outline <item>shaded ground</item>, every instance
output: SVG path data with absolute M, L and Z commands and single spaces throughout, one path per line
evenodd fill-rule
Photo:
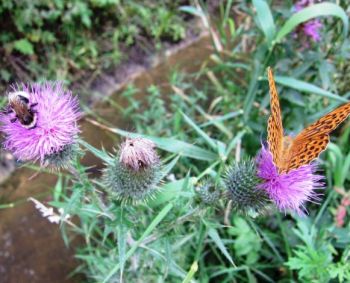
M 49 282 L 53 283 L 68 282 L 80 282 L 77 280 L 65 278 L 72 271 L 72 267 L 76 266 L 72 251 L 65 247 L 60 235 L 58 225 L 50 223 L 40 215 L 32 203 L 24 202 L 13 208 L 0 210 L 0 283 L 6 283 L 29 282 Z M 27 169 L 20 169 L 16 173 L 6 185 L 1 186 L 2 194 L 6 195 L 6 200 L 11 201 L 21 199 L 25 199 L 30 196 L 45 192 L 49 192 L 50 187 L 55 181 L 55 176 L 51 175 L 43 174 L 30 181 L 27 180 L 34 172 Z

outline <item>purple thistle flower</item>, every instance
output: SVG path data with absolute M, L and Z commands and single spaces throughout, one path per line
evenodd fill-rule
M 320 33 L 319 31 L 322 27 L 322 25 L 320 21 L 316 19 L 314 20 L 312 20 L 304 24 L 303 28 L 304 34 L 308 36 L 315 42 L 319 42 L 321 39 Z
M 32 110 L 35 115 L 35 124 L 29 128 L 22 124 L 20 120 L 16 118 L 16 113 L 9 111 L 0 114 L 0 130 L 4 132 L 5 136 L 4 147 L 13 152 L 16 158 L 22 161 L 35 161 L 40 160 L 41 165 L 44 165 L 46 157 L 58 153 L 69 145 L 74 144 L 77 136 L 80 131 L 77 122 L 80 116 L 78 100 L 74 97 L 70 91 L 64 90 L 62 84 L 58 82 L 53 83 L 48 82 L 41 84 L 32 84 L 13 87 L 12 91 L 10 95 L 16 92 L 21 92 L 25 94 L 29 108 L 32 104 Z
M 313 0 L 299 0 L 299 2 L 298 0 L 294 6 L 294 10 L 297 12 L 298 12 L 304 8 L 315 3 L 314 2 Z
M 263 147 L 257 158 L 257 174 L 260 179 L 261 177 L 262 183 L 257 186 L 266 191 L 270 199 L 274 201 L 279 210 L 286 212 L 287 210 L 291 210 L 299 214 L 303 214 L 306 210 L 304 205 L 306 201 L 316 202 L 319 201 L 318 194 L 313 190 L 317 189 L 321 189 L 324 187 L 323 176 L 315 174 L 317 167 L 316 163 L 312 163 L 290 171 L 291 172 L 280 174 L 273 161 L 272 153 L 264 146 Z
M 321 39 L 320 30 L 323 26 L 320 20 L 318 19 L 314 19 L 302 24 L 298 27 L 297 32 L 301 32 L 306 36 L 310 38 L 315 42 L 319 42 Z M 307 7 L 314 4 L 314 0 L 300 0 L 294 5 L 294 9 L 297 13 L 298 12 Z

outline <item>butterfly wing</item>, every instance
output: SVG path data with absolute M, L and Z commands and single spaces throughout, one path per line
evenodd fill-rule
M 298 168 L 303 165 L 309 164 L 313 160 L 319 156 L 322 151 L 326 148 L 329 142 L 329 134 L 334 130 L 349 116 L 350 112 L 350 103 L 346 103 L 329 113 L 324 116 L 303 130 L 300 134 L 296 136 L 291 145 L 289 149 L 288 157 L 288 161 L 286 165 L 284 171 L 289 171 Z
M 268 136 L 268 142 L 269 150 L 272 154 L 274 163 L 278 167 L 280 163 L 280 158 L 282 153 L 283 145 L 283 129 L 281 112 L 280 107 L 279 99 L 274 79 L 273 77 L 273 73 L 270 67 L 268 69 L 268 77 L 270 93 L 270 104 L 271 112 L 270 116 L 268 120 L 268 130 L 267 128 Z

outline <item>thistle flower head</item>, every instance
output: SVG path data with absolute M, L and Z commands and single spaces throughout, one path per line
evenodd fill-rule
M 259 189 L 260 180 L 257 176 L 256 166 L 254 160 L 244 160 L 246 161 L 237 162 L 227 170 L 224 180 L 226 186 L 227 194 L 228 198 L 232 200 L 233 209 L 245 214 L 255 214 L 264 212 L 267 208 L 269 204 L 269 200 L 267 195 L 264 190 Z
M 320 30 L 323 26 L 320 20 L 318 19 L 313 19 L 309 21 L 300 25 L 297 30 L 299 33 L 303 33 L 306 37 L 310 38 L 312 41 L 317 42 L 321 40 Z M 294 11 L 298 12 L 307 7 L 314 4 L 315 0 L 298 0 L 294 6 Z M 307 48 L 307 43 L 303 45 L 306 45 Z
M 4 147 L 12 152 L 18 160 L 25 161 L 35 161 L 40 160 L 41 165 L 47 164 L 48 158 L 53 155 L 57 155 L 69 145 L 73 144 L 79 132 L 77 121 L 80 117 L 80 113 L 78 109 L 78 101 L 69 91 L 65 91 L 61 83 L 53 83 L 47 82 L 42 84 L 23 85 L 20 87 L 13 87 L 13 92 L 19 92 L 25 99 L 26 107 L 35 114 L 35 118 L 31 127 L 28 127 L 23 124 L 15 111 L 10 111 L 0 114 L 0 121 L 1 125 L 0 129 L 5 135 Z
M 105 188 L 111 199 L 116 199 L 125 202 L 137 202 L 149 199 L 157 192 L 157 185 L 160 181 L 162 176 L 160 160 L 156 152 L 154 143 L 146 139 L 140 138 L 128 138 L 121 146 L 118 154 L 113 164 L 108 164 L 103 175 L 103 181 Z
M 257 176 L 263 181 L 258 186 L 267 193 L 270 199 L 273 200 L 276 205 L 280 210 L 285 212 L 289 210 L 293 211 L 299 214 L 302 214 L 306 211 L 305 206 L 305 202 L 309 201 L 316 202 L 319 200 L 318 194 L 314 190 L 323 188 L 323 176 L 315 174 L 318 166 L 314 163 L 292 170 L 287 173 L 279 173 L 277 168 L 274 164 L 272 154 L 264 145 L 257 158 Z
M 196 185 L 195 191 L 197 198 L 198 196 L 199 201 L 206 205 L 214 205 L 219 201 L 221 194 L 220 190 L 213 184 L 210 180 L 206 179 L 197 186 Z

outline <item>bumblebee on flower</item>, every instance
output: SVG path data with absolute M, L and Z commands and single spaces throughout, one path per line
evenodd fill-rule
M 42 166 L 57 167 L 65 167 L 67 163 L 72 156 L 62 155 L 62 152 L 70 152 L 69 148 L 75 147 L 79 129 L 77 122 L 80 116 L 78 100 L 74 97 L 70 91 L 64 90 L 63 85 L 57 82 L 53 83 L 48 82 L 41 84 L 32 84 L 13 87 L 12 91 L 8 94 L 8 105 L 0 115 L 1 130 L 5 135 L 4 147 L 13 153 L 16 158 L 21 161 L 40 161 Z M 56 162 L 58 154 L 63 158 L 57 163 L 51 162 L 51 157 L 55 157 Z

